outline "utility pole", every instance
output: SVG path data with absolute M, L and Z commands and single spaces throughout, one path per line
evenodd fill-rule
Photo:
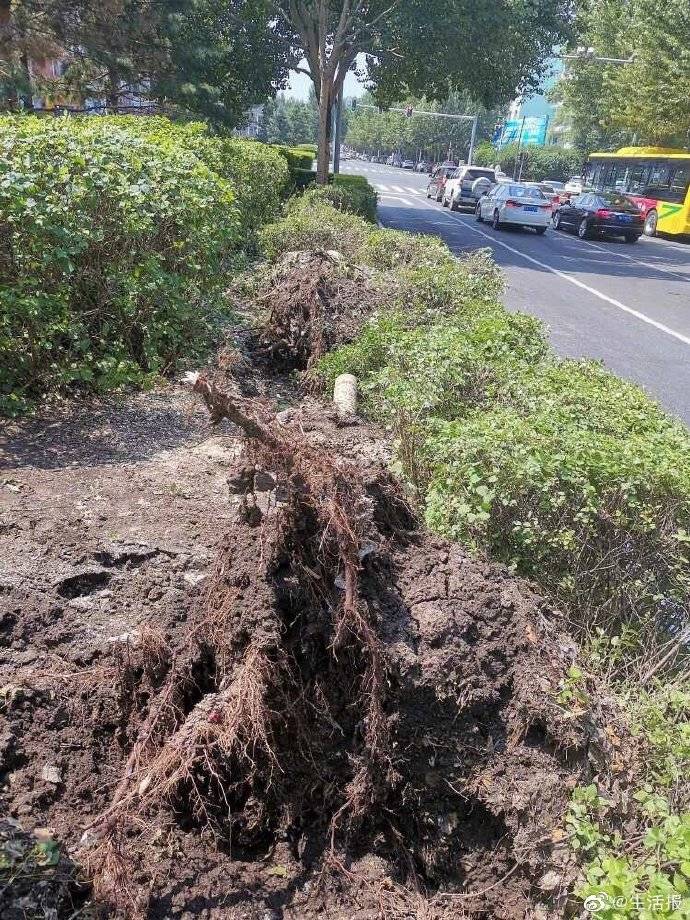
M 473 118 L 471 131 L 471 135 L 469 148 L 468 155 L 468 165 L 472 165 L 474 156 L 474 152 L 476 140 L 476 136 L 478 124 L 478 115 L 475 114 Z

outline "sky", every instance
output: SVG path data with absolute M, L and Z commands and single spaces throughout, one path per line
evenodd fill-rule
M 312 82 L 310 78 L 304 74 L 293 71 L 291 71 L 289 84 L 284 92 L 289 97 L 304 100 L 308 99 Z M 344 84 L 344 97 L 361 97 L 365 91 L 365 87 L 358 80 L 353 72 L 349 72 L 346 76 Z M 364 57 L 360 54 L 357 64 L 360 68 L 364 66 Z M 307 63 L 305 59 L 299 65 L 307 68 Z

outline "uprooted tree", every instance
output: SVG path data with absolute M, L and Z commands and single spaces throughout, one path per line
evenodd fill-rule
M 342 88 L 346 74 L 356 66 L 357 55 L 366 55 L 369 81 L 379 102 L 386 104 L 407 91 L 440 100 L 447 96 L 450 87 L 468 88 L 476 100 L 488 106 L 507 101 L 517 93 L 536 86 L 554 46 L 564 39 L 571 16 L 570 0 L 518 0 L 476 4 L 471 0 L 274 0 L 278 29 L 286 29 L 286 48 L 290 55 L 301 54 L 309 67 L 301 69 L 313 80 L 319 107 L 319 130 L 317 180 L 325 184 L 328 174 L 330 111 Z

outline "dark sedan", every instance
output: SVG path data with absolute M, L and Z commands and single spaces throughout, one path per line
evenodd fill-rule
M 569 230 L 576 233 L 583 240 L 595 235 L 610 235 L 621 236 L 629 243 L 635 243 L 643 233 L 644 225 L 643 215 L 634 203 L 624 195 L 595 192 L 590 191 L 581 194 L 561 204 L 553 217 L 553 225 L 555 229 Z

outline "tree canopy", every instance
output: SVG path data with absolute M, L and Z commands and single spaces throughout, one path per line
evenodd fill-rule
M 298 145 L 306 143 L 315 144 L 317 140 L 318 124 L 318 109 L 313 91 L 308 101 L 287 98 L 284 94 L 278 94 L 275 99 L 269 99 L 264 106 L 261 137 L 268 142 L 292 145 Z
M 411 105 L 413 113 L 411 117 L 399 112 L 378 110 L 373 96 L 368 93 L 360 102 L 356 110 L 349 112 L 348 126 L 345 138 L 347 143 L 359 150 L 373 153 L 398 151 L 404 155 L 413 157 L 424 156 L 441 159 L 450 146 L 455 156 L 465 157 L 469 145 L 472 123 L 419 113 L 424 112 L 442 112 L 452 114 L 479 114 L 477 137 L 477 142 L 490 138 L 499 114 L 477 105 L 468 92 L 452 92 L 440 102 L 409 96 L 397 101 L 395 108 L 405 108 Z
M 407 92 L 430 99 L 444 99 L 452 87 L 470 88 L 475 99 L 487 106 L 506 102 L 517 93 L 537 86 L 554 45 L 565 39 L 572 13 L 571 0 L 496 0 L 490 3 L 478 3 L 474 0 L 331 0 L 275 0 L 276 13 L 286 30 L 287 45 L 306 59 L 319 104 L 318 179 L 325 182 L 328 168 L 328 130 L 331 106 L 342 90 L 344 79 L 360 53 L 366 55 L 370 83 L 377 100 L 387 104 Z
M 572 61 L 568 67 L 567 78 L 559 83 L 554 94 L 563 105 L 563 114 L 569 123 L 573 142 L 585 150 L 613 148 L 634 142 L 639 144 L 654 143 L 688 146 L 690 126 L 690 6 L 687 0 L 668 0 L 663 5 L 654 0 L 583 0 L 578 12 L 577 23 L 580 44 L 594 49 L 596 58 Z M 598 61 L 596 57 L 613 57 L 632 61 L 626 65 Z
M 276 10 L 268 0 L 129 0 L 0 0 L 0 104 L 13 109 L 22 101 L 30 108 L 32 92 L 80 106 L 86 98 L 106 98 L 111 108 L 119 105 L 131 92 L 195 113 L 231 127 L 240 123 L 248 106 L 264 100 L 285 82 L 291 65 L 295 62 L 282 30 L 275 27 Z M 61 73 L 47 76 L 29 64 L 50 57 L 61 58 Z

